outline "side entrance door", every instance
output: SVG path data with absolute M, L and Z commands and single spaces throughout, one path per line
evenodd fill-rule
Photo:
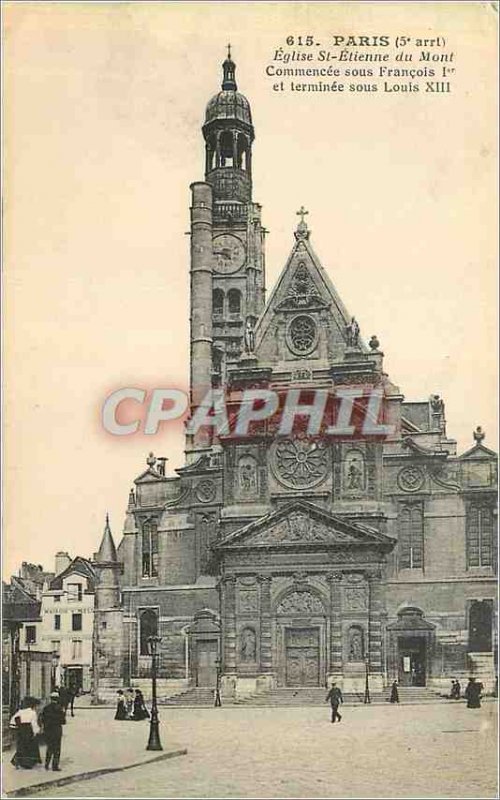
M 399 640 L 399 673 L 398 677 L 400 685 L 405 686 L 426 686 L 426 639 L 414 637 L 401 637 Z
M 319 628 L 286 628 L 286 686 L 319 686 L 320 654 Z
M 216 679 L 217 640 L 197 640 L 195 647 L 195 685 L 201 687 L 206 686 L 215 687 Z

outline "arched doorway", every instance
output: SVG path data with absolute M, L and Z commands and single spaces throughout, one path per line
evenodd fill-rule
M 219 654 L 220 626 L 213 611 L 205 608 L 195 613 L 193 622 L 187 630 L 190 642 L 191 659 L 191 671 L 194 687 L 214 687 L 217 679 L 217 670 L 220 665 Z
M 426 686 L 430 675 L 432 649 L 435 626 L 424 619 L 423 612 L 419 607 L 407 606 L 398 611 L 398 620 L 394 623 L 390 623 L 387 627 L 390 643 L 390 658 L 392 662 L 389 669 L 393 677 L 397 678 L 401 686 Z
M 278 603 L 276 610 L 276 620 L 279 658 L 278 681 L 281 686 L 309 687 L 324 685 L 325 677 L 325 652 L 326 632 L 325 609 L 322 601 L 316 593 L 304 589 L 291 591 Z

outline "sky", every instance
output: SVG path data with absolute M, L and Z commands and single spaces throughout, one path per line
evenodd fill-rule
M 188 388 L 189 184 L 203 179 L 204 147 L 201 131 L 206 103 L 219 89 L 226 42 L 231 41 L 238 87 L 251 102 L 256 138 L 253 149 L 254 200 L 262 204 L 267 236 L 267 285 L 272 288 L 291 250 L 299 206 L 306 205 L 312 245 L 366 340 L 376 333 L 385 354 L 385 369 L 409 401 L 438 393 L 445 399 L 448 436 L 457 439 L 459 453 L 472 446 L 472 429 L 481 424 L 487 434 L 486 445 L 497 448 L 497 349 L 496 18 L 491 3 L 5 3 L 4 8 L 4 472 L 4 577 L 16 572 L 23 559 L 51 568 L 57 549 L 89 557 L 97 550 L 108 511 L 115 540 L 120 540 L 128 494 L 150 451 L 168 457 L 167 474 L 184 463 L 181 424 L 162 428 L 157 436 L 113 437 L 103 431 L 99 412 L 108 393 L 123 386 Z M 265 70 L 288 36 L 304 34 L 328 44 L 333 35 L 443 36 L 456 68 L 451 94 L 276 92 Z

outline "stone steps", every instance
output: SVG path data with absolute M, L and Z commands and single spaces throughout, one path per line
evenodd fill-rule
M 324 706 L 326 701 L 327 689 L 318 687 L 310 687 L 305 688 L 299 687 L 285 687 L 270 690 L 261 694 L 253 694 L 241 699 L 234 701 L 236 705 L 258 706 L 277 706 L 281 707 L 288 706 L 292 707 L 301 706 Z M 343 695 L 344 703 L 355 704 L 359 704 L 364 702 L 364 694 L 352 693 L 346 693 Z M 377 702 L 376 696 L 371 697 L 372 702 Z
M 181 706 L 214 706 L 214 689 L 207 687 L 194 687 L 183 692 L 173 696 L 167 697 L 158 697 L 158 705 Z

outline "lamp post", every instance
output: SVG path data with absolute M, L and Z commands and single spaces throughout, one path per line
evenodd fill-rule
M 27 643 L 26 668 L 26 695 L 29 696 L 31 691 L 31 642 L 28 638 Z
M 365 685 L 364 704 L 369 704 L 371 703 L 369 687 L 369 671 L 370 665 L 369 656 L 366 656 L 365 661 Z
M 152 701 L 150 727 L 149 738 L 146 750 L 159 751 L 163 750 L 160 739 L 159 732 L 159 724 L 157 702 L 156 679 L 157 681 L 157 654 L 158 646 L 162 639 L 156 635 L 148 637 L 148 642 L 152 659 L 151 673 L 152 681 Z

